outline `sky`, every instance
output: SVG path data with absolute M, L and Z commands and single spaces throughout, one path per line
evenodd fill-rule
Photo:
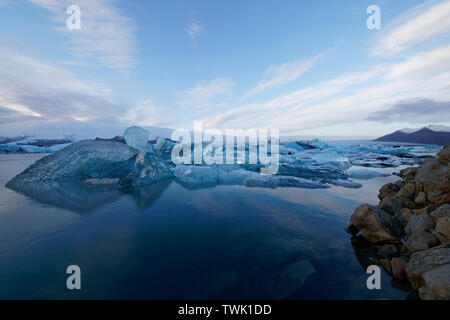
M 431 124 L 450 125 L 450 1 L 386 0 L 311 1 L 291 0 L 194 0 L 147 1 L 143 0 L 0 0 L 0 136 L 26 135 L 47 136 L 73 135 L 77 137 L 111 136 L 122 133 L 124 128 L 133 125 L 192 129 L 195 121 L 202 121 L 204 128 L 226 129 L 275 128 L 283 135 L 347 138 L 376 137 L 407 127 L 421 127 Z M 367 20 L 372 14 L 366 11 L 371 4 L 380 7 L 380 29 L 368 29 Z M 80 29 L 67 28 L 67 20 L 72 15 L 66 11 L 71 4 L 80 7 Z

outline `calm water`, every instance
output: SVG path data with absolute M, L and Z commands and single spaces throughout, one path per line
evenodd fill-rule
M 367 274 L 358 262 L 350 242 L 350 236 L 343 231 L 355 207 L 362 202 L 376 204 L 379 186 L 398 179 L 393 176 L 360 181 L 364 187 L 355 190 L 338 187 L 316 190 L 292 188 L 264 189 L 239 186 L 219 186 L 207 189 L 189 190 L 171 180 L 130 194 L 111 189 L 66 186 L 53 192 L 43 191 L 38 201 L 3 187 L 6 182 L 43 155 L 23 155 L 0 155 L 0 298 L 61 298 L 189 299 L 226 298 L 346 299 L 405 299 L 406 293 L 391 287 L 389 275 L 382 273 L 382 290 L 369 291 L 366 287 Z M 72 264 L 80 265 L 82 273 L 82 291 L 66 289 L 66 267 Z M 376 169 L 392 173 L 394 169 Z

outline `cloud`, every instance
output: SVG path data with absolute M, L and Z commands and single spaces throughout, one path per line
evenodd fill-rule
M 168 126 L 172 124 L 168 117 L 167 112 L 157 106 L 152 99 L 147 99 L 141 104 L 128 110 L 126 114 L 120 119 L 121 122 L 135 125 L 144 126 Z
M 386 109 L 386 105 L 393 105 L 398 101 L 411 99 L 418 96 L 424 99 L 434 99 L 438 101 L 450 101 L 450 71 L 448 62 L 448 55 L 444 54 L 446 46 L 429 52 L 424 52 L 398 63 L 384 63 L 362 72 L 343 74 L 338 77 L 309 86 L 261 103 L 243 105 L 209 117 L 205 122 L 205 126 L 214 127 L 254 128 L 259 126 L 278 128 L 284 133 L 289 132 L 294 133 L 306 130 L 341 124 L 363 121 L 372 113 Z
M 189 107 L 203 111 L 210 108 L 224 105 L 231 95 L 234 84 L 231 78 L 218 78 L 208 81 L 203 81 L 194 87 L 184 91 L 180 91 L 176 94 L 178 98 L 177 104 L 183 107 Z
M 323 55 L 325 53 L 322 53 L 310 59 L 300 60 L 292 62 L 288 62 L 273 66 L 268 69 L 263 79 L 252 89 L 243 97 L 246 98 L 274 87 L 278 87 L 293 81 L 297 79 L 306 72 L 315 66 L 318 61 Z
M 134 54 L 136 45 L 135 34 L 135 29 L 133 20 L 122 15 L 117 8 L 113 7 L 113 0 L 77 0 L 76 3 L 81 9 L 81 30 L 69 30 L 66 26 L 66 20 L 69 16 L 66 12 L 67 7 L 75 3 L 71 0 L 27 0 L 54 13 L 55 30 L 64 34 L 68 39 L 68 48 L 72 51 L 73 55 L 80 59 L 89 60 L 93 58 L 102 66 L 122 71 L 126 71 L 135 66 Z
M 414 99 L 397 101 L 394 105 L 387 109 L 373 113 L 373 114 L 366 118 L 370 121 L 378 121 L 386 123 L 393 122 L 408 122 L 412 123 L 435 122 L 441 122 L 445 119 L 450 119 L 450 101 L 435 101 L 431 99 L 417 98 Z
M 343 91 L 351 86 L 363 84 L 372 79 L 377 75 L 383 73 L 383 67 L 365 72 L 357 72 L 342 75 L 332 79 L 285 94 L 261 104 L 249 104 L 238 107 L 217 115 L 209 119 L 204 125 L 212 127 L 227 125 L 233 126 L 236 122 L 244 121 L 251 126 L 249 118 L 253 119 L 256 125 L 258 121 L 267 121 L 266 119 L 274 118 L 278 117 L 277 114 L 294 114 L 296 110 L 305 108 L 308 104 L 328 98 Z
M 192 22 L 191 24 L 186 27 L 185 31 L 187 32 L 191 39 L 194 39 L 203 32 L 203 30 L 197 22 Z
M 438 36 L 447 33 L 450 29 L 450 2 L 447 0 L 442 1 L 428 1 L 407 11 L 407 12 L 396 19 L 387 27 L 381 31 L 381 35 L 374 45 L 371 49 L 371 54 L 378 56 L 390 56 L 398 54 L 412 46 L 421 43 Z
M 422 76 L 427 73 L 432 73 L 437 71 L 442 70 L 448 69 L 448 66 L 450 66 L 450 46 L 447 46 L 431 51 L 419 53 L 412 57 L 393 66 L 387 76 L 387 78 L 392 78 L 418 76 Z
M 109 119 L 120 115 L 121 108 L 114 103 L 110 89 L 103 85 L 92 82 L 85 82 L 66 69 L 52 66 L 42 61 L 1 49 L 0 54 L 0 104 L 3 123 L 29 120 L 31 118 L 44 121 L 80 121 L 85 122 Z
M 24 114 L 18 111 L 8 108 L 6 108 L 0 105 L 0 124 L 4 124 L 14 122 L 21 120 L 30 120 L 36 118 L 35 116 L 31 115 Z

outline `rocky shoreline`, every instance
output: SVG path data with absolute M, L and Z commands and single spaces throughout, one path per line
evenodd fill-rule
M 364 254 L 364 265 L 374 264 L 381 266 L 388 274 L 393 276 L 393 281 L 406 291 L 411 291 L 413 295 L 424 300 L 433 300 L 437 299 L 450 300 L 450 147 L 446 147 L 437 154 L 437 159 L 428 159 L 421 167 L 411 167 L 400 171 L 401 180 L 384 185 L 379 192 L 380 203 L 376 206 L 365 204 L 360 205 L 351 216 L 350 224 L 345 230 L 352 235 L 352 244 L 359 255 Z

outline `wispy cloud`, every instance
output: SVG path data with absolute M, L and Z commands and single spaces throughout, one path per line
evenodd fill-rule
M 393 122 L 408 122 L 412 123 L 435 122 L 441 122 L 445 119 L 450 119 L 450 101 L 435 101 L 431 99 L 417 98 L 413 98 L 415 99 L 403 100 L 397 102 L 388 109 L 376 112 L 370 115 L 366 120 L 373 121 L 377 121 L 386 123 Z
M 52 66 L 42 61 L 15 53 L 3 48 L 0 52 L 0 106 L 3 117 L 2 122 L 13 122 L 26 120 L 31 118 L 44 120 L 49 122 L 56 121 L 93 121 L 115 117 L 120 114 L 120 108 L 114 103 L 110 88 L 97 83 L 83 81 L 66 69 Z M 4 115 L 13 115 L 7 117 Z
M 272 66 L 267 70 L 262 80 L 252 89 L 243 97 L 246 98 L 274 87 L 278 87 L 293 81 L 297 79 L 301 76 L 306 72 L 315 66 L 324 53 L 321 53 L 310 59 L 299 60 L 292 62 L 287 62 Z
M 440 35 L 444 34 L 450 30 L 450 1 L 444 0 L 442 1 L 428 1 L 407 11 L 407 12 L 396 19 L 389 25 L 381 31 L 380 37 L 371 49 L 371 54 L 379 56 L 391 56 L 401 52 L 416 44 L 421 43 Z
M 449 69 L 448 68 L 450 65 L 450 46 L 445 46 L 435 50 L 417 53 L 416 55 L 393 66 L 390 71 L 387 75 L 387 78 L 393 79 L 399 77 L 406 77 L 421 76 L 441 70 Z
M 142 103 L 138 105 L 127 110 L 126 114 L 120 118 L 120 122 L 126 123 L 143 126 L 167 126 L 172 124 L 167 114 L 164 109 L 155 104 L 155 102 L 151 99 L 147 99 Z
M 447 54 L 439 54 L 447 47 L 443 47 L 411 57 L 400 63 L 383 64 L 363 72 L 343 75 L 281 96 L 262 103 L 239 106 L 209 118 L 206 124 L 213 127 L 229 127 L 246 128 L 259 127 L 263 122 L 266 127 L 280 128 L 285 132 L 299 132 L 303 130 L 333 125 L 366 120 L 369 114 L 383 110 L 401 100 L 405 100 L 419 96 L 425 99 L 434 99 L 444 101 L 450 100 L 450 72 Z M 421 60 L 421 57 L 428 57 L 419 67 L 415 62 Z M 434 57 L 432 63 L 430 57 Z
M 231 95 L 234 84 L 231 78 L 218 78 L 207 81 L 203 81 L 194 87 L 184 91 L 180 91 L 176 94 L 178 99 L 177 104 L 183 107 L 188 107 L 203 111 L 206 109 L 223 105 Z
M 81 9 L 81 30 L 70 30 L 66 28 L 66 20 L 68 16 L 66 12 L 67 7 L 75 3 L 71 0 L 27 0 L 54 13 L 55 29 L 68 37 L 68 47 L 76 57 L 85 60 L 94 58 L 100 65 L 111 68 L 123 71 L 127 71 L 136 64 L 134 57 L 136 42 L 134 33 L 135 33 L 134 21 L 122 15 L 114 5 L 114 0 L 77 0 L 76 3 Z
M 217 115 L 209 119 L 205 125 L 213 127 L 226 125 L 233 126 L 240 126 L 239 122 L 245 121 L 251 127 L 259 121 L 264 122 L 271 118 L 278 117 L 277 114 L 283 114 L 288 116 L 312 103 L 329 98 L 343 91 L 351 86 L 364 84 L 383 72 L 385 70 L 379 67 L 378 69 L 370 70 L 366 72 L 345 74 L 329 80 L 324 81 L 314 85 L 299 89 L 294 91 L 269 100 L 261 104 L 249 104 L 238 107 Z
M 191 39 L 194 39 L 203 32 L 203 30 L 201 26 L 200 26 L 198 22 L 191 22 L 185 29 Z

